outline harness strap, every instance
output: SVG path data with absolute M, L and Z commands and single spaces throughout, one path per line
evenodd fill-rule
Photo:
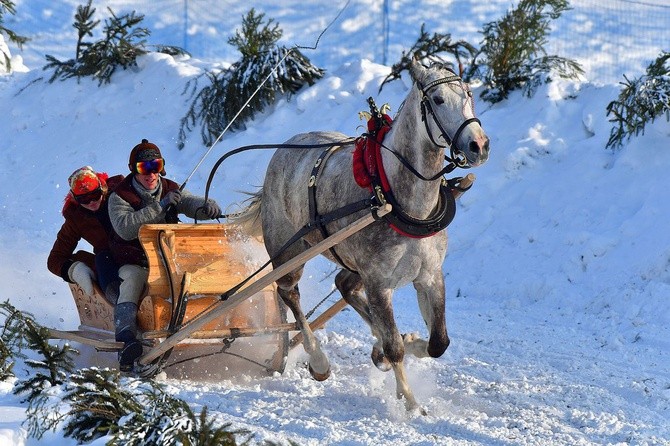
M 315 163 L 308 184 L 309 212 L 309 221 L 316 225 L 325 239 L 330 235 L 325 226 L 319 219 L 316 196 L 317 188 L 317 183 L 327 161 L 333 153 L 342 147 L 341 145 L 337 145 L 328 148 L 321 154 Z M 337 262 L 349 271 L 356 272 L 349 268 L 337 253 L 334 246 L 328 249 Z
M 405 212 L 393 193 L 384 169 L 381 151 L 382 146 L 395 155 L 403 165 L 419 178 L 426 181 L 434 181 L 441 177 L 444 173 L 453 171 L 458 166 L 452 162 L 431 178 L 426 178 L 414 169 L 401 154 L 383 145 L 383 139 L 391 127 L 391 119 L 386 115 L 381 115 L 371 97 L 368 101 L 371 109 L 371 117 L 368 121 L 368 132 L 357 141 L 356 150 L 360 152 L 358 158 L 353 160 L 360 164 L 361 160 L 365 162 L 363 167 L 367 175 L 364 179 L 369 183 L 369 188 L 373 191 L 378 202 L 382 204 L 389 203 L 392 207 L 392 211 L 383 217 L 392 229 L 401 235 L 413 238 L 422 238 L 431 236 L 446 228 L 454 218 L 456 209 L 455 199 L 446 180 L 442 177 L 436 206 L 427 219 L 418 219 Z M 445 81 L 439 80 L 430 84 L 427 89 Z M 354 165 L 354 174 L 361 171 L 360 166 Z M 459 129 L 459 133 L 470 121 Z M 362 183 L 357 180 L 358 185 Z
M 371 210 L 376 220 L 385 217 L 378 217 L 375 210 L 378 204 L 374 196 L 344 206 L 335 210 L 322 215 L 318 215 L 315 221 L 311 221 L 305 225 L 297 232 L 278 250 L 276 254 L 255 272 L 243 280 L 243 281 L 220 296 L 220 300 L 225 301 L 258 274 L 267 266 L 271 264 L 276 257 L 290 246 L 320 225 L 325 225 L 329 223 L 364 210 Z

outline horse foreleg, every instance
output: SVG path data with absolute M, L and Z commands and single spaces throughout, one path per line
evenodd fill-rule
M 363 282 L 361 278 L 358 274 L 342 269 L 337 275 L 335 279 L 335 284 L 345 301 L 357 312 L 370 328 L 372 333 L 376 340 L 371 353 L 371 358 L 376 367 L 382 371 L 387 371 L 391 370 L 391 365 L 384 355 L 382 347 L 381 336 L 373 324 L 367 299 L 365 296 L 365 291 Z
M 424 357 L 428 356 L 436 358 L 441 356 L 449 346 L 450 342 L 447 332 L 445 310 L 445 286 L 443 277 L 441 271 L 436 271 L 430 276 L 428 280 L 415 281 L 414 285 L 417 295 L 419 307 L 422 315 L 430 334 L 428 342 L 419 338 L 417 334 L 404 335 L 405 344 L 409 351 L 414 355 L 418 357 Z
M 330 368 L 328 359 L 322 350 L 319 342 L 314 335 L 302 310 L 300 303 L 300 295 L 297 284 L 289 289 L 278 287 L 278 292 L 280 296 L 292 312 L 303 337 L 303 345 L 306 352 L 309 356 L 309 369 L 312 376 L 318 381 L 326 380 L 330 375 Z

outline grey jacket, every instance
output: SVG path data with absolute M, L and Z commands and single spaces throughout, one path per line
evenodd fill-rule
M 158 187 L 152 191 L 147 190 L 133 177 L 132 184 L 134 191 L 140 198 L 142 202 L 142 209 L 136 210 L 115 192 L 109 196 L 109 214 L 113 229 L 124 240 L 138 239 L 139 229 L 143 224 L 160 223 L 166 223 L 166 213 L 159 200 L 162 195 L 162 181 L 158 182 Z M 183 214 L 191 218 L 206 219 L 200 212 L 196 217 L 197 210 L 205 204 L 205 198 L 194 195 L 184 189 L 181 193 L 181 201 L 175 206 L 179 214 Z

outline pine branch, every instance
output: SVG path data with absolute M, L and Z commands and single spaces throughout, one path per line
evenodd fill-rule
M 0 304 L 0 315 L 4 316 L 4 323 L 0 332 L 0 382 L 14 376 L 13 369 L 15 363 L 14 358 L 26 359 L 26 355 L 21 351 L 28 346 L 24 334 L 24 321 L 26 317 L 33 317 L 29 314 L 20 312 L 8 300 Z
M 16 33 L 10 29 L 3 26 L 4 20 L 3 16 L 7 13 L 12 15 L 16 15 L 16 8 L 14 2 L 11 0 L 0 0 L 0 34 L 3 34 L 7 36 L 9 41 L 14 43 L 18 46 L 19 50 L 22 50 L 23 46 L 29 39 Z M 3 57 L 4 63 L 0 63 L 0 66 L 4 65 L 7 72 L 11 72 L 11 60 L 9 54 L 1 51 Z
M 610 133 L 610 137 L 606 145 L 607 148 L 620 148 L 624 141 L 643 133 L 647 123 L 652 123 L 659 117 L 665 115 L 666 120 L 670 121 L 670 52 L 663 52 L 647 67 L 646 74 L 636 79 L 630 80 L 624 75 L 623 88 L 617 100 L 610 102 L 607 107 L 607 115 L 612 117 L 609 121 L 615 124 Z
M 425 23 L 422 24 L 419 37 L 415 43 L 407 52 L 403 51 L 401 56 L 401 60 L 392 66 L 390 74 L 384 79 L 379 88 L 379 92 L 383 90 L 384 85 L 400 78 L 403 71 L 409 71 L 413 59 L 417 59 L 427 64 L 438 63 L 453 67 L 453 63 L 450 62 L 442 56 L 444 53 L 451 54 L 460 66 L 463 60 L 471 58 L 474 54 L 476 50 L 470 43 L 460 40 L 452 43 L 450 34 L 443 34 L 435 33 L 431 36 L 425 31 Z
M 23 336 L 26 340 L 26 347 L 37 353 L 42 359 L 26 359 L 25 364 L 35 372 L 25 380 L 19 380 L 14 387 L 14 394 L 26 396 L 22 402 L 28 402 L 25 424 L 30 435 L 39 439 L 47 430 L 55 430 L 65 415 L 62 411 L 58 400 L 55 396 L 60 385 L 65 381 L 67 374 L 72 372 L 74 365 L 73 355 L 78 352 L 67 344 L 60 347 L 49 344 L 49 331 L 35 322 L 31 316 L 24 313 L 20 318 Z
M 237 115 L 237 120 L 229 127 L 233 130 L 244 129 L 247 122 L 276 102 L 280 96 L 289 98 L 306 85 L 312 85 L 323 76 L 324 71 L 312 65 L 308 58 L 295 48 L 290 49 L 276 44 L 283 33 L 272 20 L 264 21 L 264 14 L 256 14 L 252 8 L 243 19 L 242 30 L 238 30 L 229 42 L 237 47 L 243 57 L 228 69 L 208 72 L 187 86 L 186 91 L 190 89 L 192 101 L 186 115 L 181 119 L 178 140 L 178 148 L 183 149 L 189 131 L 200 125 L 203 145 L 210 146 Z M 202 78 L 209 80 L 209 84 L 195 94 L 195 85 Z M 253 96 L 262 83 L 263 87 Z
M 550 30 L 550 22 L 557 19 L 570 8 L 567 0 L 521 0 L 516 9 L 507 12 L 502 19 L 484 25 L 482 33 L 484 37 L 481 47 L 464 75 L 466 81 L 477 79 L 481 80 L 484 86 L 481 97 L 491 102 L 498 102 L 508 97 L 510 92 L 521 88 L 527 96 L 532 95 L 536 88 L 543 83 L 550 82 L 552 73 L 562 78 L 576 79 L 583 74 L 583 70 L 577 62 L 554 55 L 547 55 L 545 48 Z
M 120 67 L 124 69 L 136 65 L 136 59 L 140 56 L 149 52 L 145 38 L 150 35 L 150 30 L 139 26 L 144 19 L 143 15 L 137 15 L 134 10 L 130 13 L 118 16 L 108 7 L 108 11 L 111 17 L 106 19 L 102 31 L 105 38 L 92 42 L 86 42 L 84 38 L 93 36 L 94 29 L 98 26 L 99 22 L 90 20 L 95 12 L 91 5 L 91 0 L 84 6 L 79 6 L 75 15 L 75 22 L 73 26 L 79 31 L 74 60 L 61 61 L 50 55 L 46 55 L 47 63 L 42 69 L 54 71 L 49 81 L 50 83 L 57 79 L 65 80 L 74 77 L 80 78 L 89 76 L 98 80 L 100 86 L 104 83 L 109 83 L 114 72 Z M 162 46 L 158 45 L 156 50 L 173 55 L 188 54 L 183 50 L 174 46 Z
M 135 396 L 121 385 L 118 370 L 90 368 L 82 370 L 71 375 L 69 380 L 65 387 L 65 393 L 63 400 L 70 403 L 70 409 L 67 414 L 67 420 L 63 428 L 65 436 L 74 438 L 79 442 L 89 442 L 106 435 L 112 435 L 119 431 L 119 419 L 143 410 L 142 404 L 136 400 Z
M 149 444 L 197 446 L 237 446 L 236 435 L 247 435 L 247 431 L 238 431 L 230 430 L 230 424 L 216 426 L 214 419 L 208 418 L 206 406 L 197 418 L 186 402 L 170 395 L 160 386 L 152 383 L 150 387 L 142 389 L 142 393 L 136 396 L 137 400 L 142 402 L 142 410 L 130 414 L 120 426 L 114 437 L 114 444 L 123 444 L 127 446 L 139 446 Z
M 47 328 L 41 326 L 31 319 L 26 319 L 25 329 L 25 333 L 28 343 L 28 347 L 42 356 L 42 360 L 30 360 L 26 361 L 27 364 L 37 370 L 35 377 L 30 380 L 33 384 L 39 385 L 43 383 L 53 387 L 62 384 L 65 380 L 66 376 L 74 370 L 74 356 L 79 352 L 66 343 L 62 347 L 57 345 L 53 345 L 49 343 L 49 332 Z M 41 371 L 45 371 L 44 375 Z

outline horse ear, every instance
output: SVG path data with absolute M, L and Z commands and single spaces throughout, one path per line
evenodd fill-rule
M 420 79 L 424 69 L 423 65 L 420 62 L 416 55 L 415 54 L 412 58 L 411 62 L 410 71 L 411 76 L 414 81 L 418 81 Z

